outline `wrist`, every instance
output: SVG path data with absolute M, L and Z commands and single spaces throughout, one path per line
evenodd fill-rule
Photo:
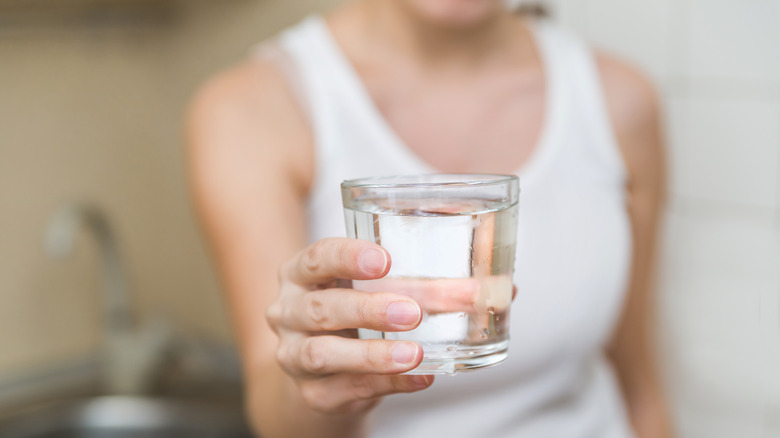
M 247 414 L 254 432 L 265 438 L 296 438 L 302 436 L 316 438 L 363 438 L 367 436 L 367 416 L 371 409 L 342 414 L 325 413 L 314 410 L 306 404 L 295 381 L 275 363 L 257 367 L 247 373 L 246 396 Z

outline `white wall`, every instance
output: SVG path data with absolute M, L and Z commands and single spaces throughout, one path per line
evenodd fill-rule
M 557 0 L 552 2 L 559 18 L 598 46 L 636 62 L 654 77 L 666 102 L 670 160 L 671 194 L 661 271 L 658 328 L 666 356 L 664 366 L 680 437 L 734 438 L 780 437 L 780 0 Z

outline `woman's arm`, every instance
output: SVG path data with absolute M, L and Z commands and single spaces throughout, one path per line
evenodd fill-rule
M 256 63 L 233 69 L 206 84 L 194 100 L 188 118 L 189 163 L 193 195 L 223 283 L 242 353 L 249 417 L 255 429 L 265 437 L 351 437 L 363 434 L 363 418 L 384 394 L 422 390 L 433 382 L 425 376 L 397 376 L 420 364 L 423 350 L 413 342 L 347 339 L 336 335 L 342 329 L 362 327 L 385 331 L 412 330 L 421 320 L 420 307 L 408 297 L 384 293 L 364 293 L 332 287 L 333 279 L 378 279 L 387 273 L 391 263 L 384 249 L 372 243 L 348 239 L 326 239 L 306 248 L 305 204 L 314 166 L 310 131 L 283 79 L 272 66 Z
M 627 300 L 608 353 L 612 360 L 623 390 L 632 423 L 640 438 L 668 438 L 673 435 L 658 369 L 658 363 L 652 328 L 654 302 L 653 295 L 653 280 L 659 224 L 665 198 L 665 170 L 664 145 L 659 113 L 659 106 L 653 88 L 643 76 L 628 66 L 612 58 L 601 56 L 598 60 L 610 114 L 628 172 L 628 191 L 627 206 L 632 227 L 633 247 L 632 263 Z
M 224 73 L 204 85 L 191 104 L 187 119 L 188 156 L 193 197 L 223 285 L 242 355 L 245 380 L 257 386 L 266 397 L 248 397 L 262 409 L 253 409 L 251 420 L 273 430 L 293 411 L 306 418 L 289 395 L 289 381 L 269 359 L 274 357 L 277 340 L 263 316 L 278 291 L 277 268 L 305 246 L 304 197 L 312 164 L 307 152 L 308 131 L 290 104 L 281 78 L 266 64 L 246 64 Z

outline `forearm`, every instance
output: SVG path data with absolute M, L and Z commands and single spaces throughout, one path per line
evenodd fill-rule
M 672 438 L 674 435 L 672 431 L 671 421 L 663 397 L 656 391 L 649 390 L 647 394 L 628 403 L 629 413 L 630 419 L 638 438 Z
M 296 384 L 273 362 L 255 369 L 248 378 L 247 393 L 249 415 L 255 431 L 264 438 L 295 438 L 299 437 L 324 438 L 359 438 L 366 436 L 365 421 L 365 413 L 360 413 L 347 416 L 332 416 L 317 412 L 306 405 L 300 395 Z
M 636 318 L 630 323 L 624 323 L 613 347 L 621 346 L 608 351 L 609 356 L 616 372 L 627 408 L 627 413 L 638 438 L 673 438 L 672 427 L 657 361 L 655 344 L 646 324 L 638 324 Z

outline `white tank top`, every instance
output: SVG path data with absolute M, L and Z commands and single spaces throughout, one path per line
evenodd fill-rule
M 579 40 L 546 22 L 533 24 L 535 39 L 542 57 L 548 86 L 546 112 L 541 137 L 529 161 L 517 172 L 521 186 L 516 274 L 514 280 L 519 291 L 511 309 L 511 341 L 508 360 L 495 367 L 451 377 L 442 375 L 424 392 L 387 396 L 371 416 L 371 437 L 580 438 L 633 438 L 615 378 L 603 351 L 617 320 L 625 294 L 630 257 L 630 227 L 625 204 L 625 170 L 611 128 L 594 59 L 588 48 Z M 291 62 L 294 82 L 309 114 L 316 145 L 316 173 L 308 204 L 309 239 L 313 241 L 330 236 L 346 236 L 339 184 L 346 179 L 369 176 L 437 172 L 402 142 L 383 118 L 321 18 L 313 16 L 283 33 L 277 41 Z

